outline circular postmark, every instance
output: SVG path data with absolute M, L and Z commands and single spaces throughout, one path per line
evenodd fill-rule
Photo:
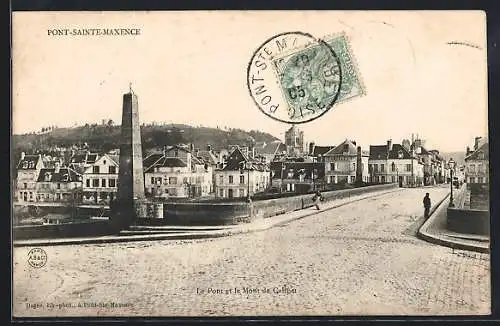
M 29 265 L 35 268 L 41 268 L 45 266 L 47 262 L 47 255 L 45 251 L 41 248 L 34 248 L 29 251 L 28 256 L 28 261 Z
M 341 64 L 339 58 L 331 46 L 307 33 L 299 32 L 286 32 L 274 36 L 265 41 L 254 53 L 248 65 L 247 72 L 247 86 L 253 100 L 260 110 L 269 117 L 282 122 L 294 124 L 309 122 L 325 114 L 333 105 L 339 96 L 342 80 Z

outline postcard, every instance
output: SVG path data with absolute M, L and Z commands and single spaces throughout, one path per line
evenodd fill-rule
M 482 11 L 210 11 L 34 12 L 12 13 L 12 150 L 11 154 L 12 236 L 12 309 L 14 317 L 127 317 L 288 316 L 487 315 L 491 313 L 490 226 L 486 16 Z

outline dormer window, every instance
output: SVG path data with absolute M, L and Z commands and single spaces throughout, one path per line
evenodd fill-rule
M 51 175 L 49 172 L 46 172 L 44 176 L 44 180 L 46 181 L 50 181 Z
M 24 161 L 22 167 L 25 169 L 29 168 L 28 167 L 28 162 L 25 161 L 25 163 Z
M 400 150 L 398 153 L 398 158 L 401 159 L 403 158 L 403 151 Z
M 29 163 L 29 168 L 34 168 L 35 164 L 35 162 L 31 161 Z
M 69 175 L 68 174 L 64 174 L 63 177 L 63 181 L 68 181 L 69 179 Z

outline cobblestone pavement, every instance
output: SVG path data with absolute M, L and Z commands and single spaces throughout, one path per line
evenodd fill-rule
M 456 251 L 417 239 L 413 234 L 423 212 L 421 201 L 426 191 L 436 203 L 446 195 L 448 188 L 407 189 L 360 201 L 264 231 L 214 239 L 123 243 L 92 245 L 44 247 L 48 257 L 46 266 L 36 269 L 29 266 L 27 260 L 28 247 L 14 248 L 14 300 L 13 311 L 16 316 L 216 316 L 239 315 L 403 315 L 490 314 L 490 264 L 489 255 Z

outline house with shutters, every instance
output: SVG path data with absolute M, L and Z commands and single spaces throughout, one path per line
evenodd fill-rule
M 369 182 L 368 163 L 369 155 L 368 151 L 362 151 L 361 147 L 357 146 L 356 141 L 346 139 L 344 142 L 324 153 L 321 160 L 325 165 L 325 178 L 327 184 L 338 184 L 347 183 L 352 184 L 356 182 L 357 173 L 361 175 L 361 182 Z
M 37 190 L 36 197 L 38 202 L 51 202 L 74 203 L 79 203 L 82 198 L 82 175 L 68 167 L 61 167 L 59 163 L 56 163 L 54 168 L 42 168 L 38 177 L 36 186 Z
M 476 137 L 474 146 L 472 151 L 468 146 L 466 150 L 465 165 L 465 180 L 468 185 L 469 186 L 473 184 L 489 184 L 489 152 L 488 141 L 484 138 L 480 137 Z
M 256 193 L 262 192 L 268 188 L 270 181 L 269 169 L 268 164 L 263 161 L 253 159 L 244 154 L 240 147 L 235 147 L 226 159 L 214 172 L 215 184 L 215 194 L 216 198 L 247 198 Z
M 145 175 L 145 188 L 147 196 L 155 198 L 193 198 L 209 196 L 213 191 L 213 183 L 212 181 L 213 165 L 201 158 L 196 157 L 193 148 L 179 145 L 165 147 L 161 153 L 153 153 L 149 155 L 143 160 L 143 164 Z M 207 158 L 213 159 L 210 155 Z
M 271 162 L 270 171 L 271 169 L 271 184 L 272 188 L 281 192 L 294 192 L 303 193 L 314 190 L 323 190 L 325 186 L 325 164 L 321 162 L 314 162 L 310 159 L 302 158 L 290 158 L 280 161 L 275 161 Z
M 36 202 L 36 193 L 37 189 L 36 185 L 40 172 L 44 166 L 41 154 L 33 155 L 27 155 L 22 151 L 20 159 L 17 165 L 16 188 L 15 195 L 14 193 L 15 200 L 22 202 Z
M 386 145 L 371 145 L 368 162 L 369 178 L 370 182 L 375 183 L 399 183 L 400 186 L 418 186 L 423 185 L 424 171 L 424 166 L 422 161 L 410 150 L 400 144 L 393 144 L 392 140 L 388 140 Z
M 83 169 L 82 202 L 83 204 L 96 205 L 107 205 L 116 198 L 119 166 L 119 155 L 104 154 L 95 160 L 84 160 L 85 164 L 79 168 Z

